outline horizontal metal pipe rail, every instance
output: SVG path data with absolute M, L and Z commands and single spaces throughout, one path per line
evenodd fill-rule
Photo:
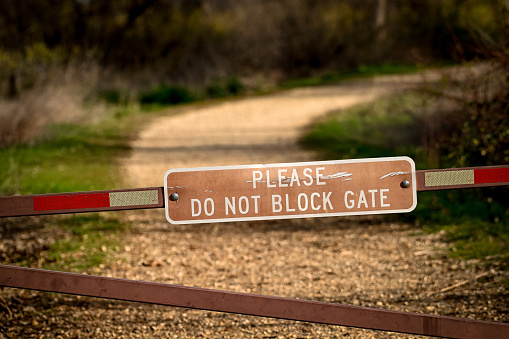
M 91 212 L 129 210 L 141 209 L 162 208 L 166 206 L 163 187 L 151 187 L 147 188 L 140 188 L 113 190 L 67 193 L 63 193 L 0 197 L 0 217 L 9 217 Z M 500 166 L 473 167 L 465 168 L 429 170 L 416 170 L 417 192 L 466 188 L 487 187 L 509 185 L 509 164 Z
M 112 299 L 197 309 L 292 320 L 379 330 L 430 336 L 437 336 L 451 338 L 509 338 L 509 324 L 482 321 L 433 315 L 395 311 L 314 301 L 293 299 L 208 289 L 96 276 L 52 271 L 0 265 L 0 285 L 11 287 Z

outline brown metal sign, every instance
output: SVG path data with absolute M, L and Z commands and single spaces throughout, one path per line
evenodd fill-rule
M 297 218 L 396 213 L 411 212 L 417 205 L 415 167 L 413 160 L 407 157 L 384 158 L 276 164 L 177 169 L 167 171 L 164 178 L 164 188 L 167 221 L 175 224 Z

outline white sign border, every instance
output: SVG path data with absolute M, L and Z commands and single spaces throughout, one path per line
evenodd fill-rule
M 395 157 L 368 158 L 358 159 L 352 159 L 308 162 L 286 163 L 263 164 L 243 165 L 226 166 L 204 167 L 169 169 L 164 176 L 164 183 L 165 215 L 168 222 L 175 225 L 184 224 L 218 223 L 229 222 L 266 220 L 289 219 L 297 219 L 308 218 L 365 215 L 404 213 L 413 211 L 417 205 L 417 188 L 415 164 L 412 158 L 406 156 L 399 156 Z M 413 197 L 413 205 L 407 209 L 372 211 L 349 212 L 289 215 L 273 216 L 249 217 L 193 220 L 179 221 L 172 220 L 169 215 L 169 198 L 167 180 L 170 173 L 179 172 L 206 171 L 250 168 L 254 169 L 261 168 L 286 167 L 295 166 L 315 166 L 323 164 L 333 165 L 351 163 L 374 162 L 388 162 L 391 161 L 406 161 L 410 163 L 411 167 L 411 186 Z

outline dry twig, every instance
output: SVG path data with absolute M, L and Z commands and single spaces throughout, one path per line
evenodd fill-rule
M 447 292 L 462 286 L 471 282 L 474 282 L 483 277 L 487 276 L 493 272 L 484 272 L 475 276 L 474 278 L 462 281 L 455 284 L 442 289 L 441 290 L 430 293 L 430 296 Z

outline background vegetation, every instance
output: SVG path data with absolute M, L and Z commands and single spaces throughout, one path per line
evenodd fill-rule
M 354 70 L 367 65 L 391 63 L 427 63 L 459 57 L 471 58 L 478 54 L 474 48 L 475 42 L 470 33 L 474 28 L 497 40 L 504 23 L 504 2 L 500 0 L 429 0 L 405 1 L 369 0 L 360 2 L 351 0 L 277 0 L 269 1 L 239 0 L 123 0 L 112 2 L 93 0 L 82 1 L 52 0 L 43 1 L 31 0 L 23 1 L 7 0 L 0 3 L 0 80 L 3 95 L 13 97 L 39 84 L 52 82 L 61 77 L 55 70 L 91 62 L 101 69 L 101 81 L 95 85 L 107 90 L 144 91 L 163 85 L 171 86 L 180 85 L 204 88 L 226 79 L 238 78 L 253 86 L 260 82 L 278 82 L 295 78 L 314 76 L 333 71 L 340 72 Z
M 275 88 L 337 81 L 352 75 L 405 71 L 432 63 L 472 60 L 490 53 L 479 49 L 479 39 L 489 39 L 495 43 L 503 39 L 508 10 L 503 0 L 421 0 L 405 1 L 369 0 L 360 2 L 351 0 L 276 0 L 268 1 L 246 0 L 123 0 L 112 2 L 93 0 L 29 0 L 23 1 L 8 0 L 0 2 L 0 146 L 29 141 L 47 124 L 55 121 L 74 123 L 89 118 L 93 110 L 83 110 L 84 102 L 92 107 L 97 100 L 126 105 L 137 103 L 152 106 L 185 103 L 201 99 L 216 98 Z

